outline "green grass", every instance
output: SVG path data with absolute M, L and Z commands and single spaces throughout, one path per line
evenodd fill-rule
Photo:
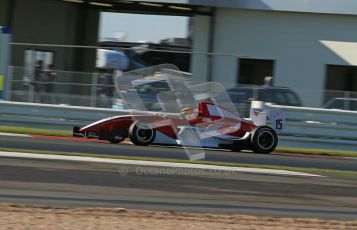
M 57 130 L 41 129 L 36 128 L 20 127 L 2 126 L 0 126 L 0 132 L 10 133 L 23 134 L 35 134 L 39 135 L 56 136 L 68 137 L 72 136 L 72 131 Z
M 319 149 L 300 148 L 281 147 L 277 147 L 276 151 L 278 152 L 295 153 L 309 154 L 322 155 L 336 156 L 353 157 L 357 157 L 357 151 L 349 151 L 337 150 Z
M 279 147 L 275 150 L 278 152 L 295 153 L 322 155 L 336 156 L 353 157 L 357 157 L 357 151 L 349 151 L 321 149 L 298 148 Z M 68 137 L 72 136 L 72 131 L 54 130 L 42 129 L 34 128 L 20 127 L 0 126 L 0 132 L 14 133 L 25 134 L 35 134 L 40 135 L 57 136 Z
M 50 151 L 40 150 L 18 149 L 4 148 L 0 148 L 0 151 L 9 152 L 16 152 L 31 153 L 53 155 L 78 156 L 84 157 L 88 157 L 107 158 L 114 159 L 137 160 L 151 161 L 160 162 L 183 163 L 214 165 L 232 167 L 241 167 L 256 168 L 267 169 L 282 170 L 302 172 L 309 173 L 320 174 L 334 174 L 353 175 L 357 175 L 357 171 L 337 170 L 326 169 L 310 168 L 296 167 L 280 166 L 270 165 L 250 164 L 238 163 L 218 162 L 199 160 L 195 161 L 164 158 L 143 157 L 121 156 L 112 155 L 96 154 L 87 153 L 71 152 L 64 152 Z

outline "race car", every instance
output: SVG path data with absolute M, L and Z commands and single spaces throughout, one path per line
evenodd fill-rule
M 162 113 L 140 113 L 110 117 L 95 122 L 83 127 L 73 127 L 73 136 L 77 137 L 96 138 L 114 143 L 119 143 L 128 137 L 133 144 L 144 146 L 155 144 L 156 145 L 179 145 L 187 147 L 218 148 L 230 149 L 234 151 L 247 150 L 251 150 L 257 153 L 270 153 L 275 150 L 278 142 L 278 136 L 274 129 L 265 125 L 260 126 L 253 124 L 255 123 L 242 118 L 236 113 L 230 111 L 221 106 L 211 102 L 199 101 L 196 111 L 193 107 L 181 108 L 181 115 L 174 115 Z

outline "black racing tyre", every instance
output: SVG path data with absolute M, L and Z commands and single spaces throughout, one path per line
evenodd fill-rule
M 137 120 L 132 123 L 129 129 L 129 137 L 132 142 L 136 145 L 146 146 L 152 144 L 156 137 L 156 131 L 151 122 L 139 120 Z
M 261 127 L 256 127 L 251 133 L 251 146 L 252 150 L 256 153 L 263 153 L 267 154 L 270 153 L 275 150 L 276 147 L 278 143 L 278 137 L 276 133 L 271 127 L 265 126 L 259 126 Z

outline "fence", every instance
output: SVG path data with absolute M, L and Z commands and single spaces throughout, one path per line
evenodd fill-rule
M 7 98 L 11 101 L 53 104 L 60 104 L 78 106 L 85 106 L 107 108 L 111 108 L 116 105 L 116 100 L 120 98 L 120 92 L 114 91 L 113 82 L 107 81 L 111 76 L 107 73 L 100 72 L 88 73 L 63 71 L 57 70 L 55 80 L 49 83 L 53 88 L 51 92 L 40 92 L 36 91 L 35 85 L 42 85 L 46 87 L 42 82 L 36 82 L 31 74 L 24 67 L 10 67 L 10 81 Z M 230 85 L 227 89 L 239 112 L 245 115 L 248 114 L 250 100 L 255 99 L 282 105 L 311 107 L 320 108 L 333 108 L 349 110 L 357 110 L 357 92 L 324 90 L 315 90 L 296 88 L 292 89 L 275 87 L 271 88 L 267 88 L 251 85 Z M 98 92 L 100 88 L 109 89 L 113 89 L 113 96 L 107 96 Z M 319 104 L 314 101 L 302 100 L 305 98 L 320 98 L 324 98 Z M 200 82 L 185 74 L 189 80 L 195 84 Z M 152 89 L 151 91 L 161 92 L 168 89 Z
M 123 114 L 127 114 L 127 111 L 117 111 L 110 109 L 101 108 L 83 107 L 76 106 L 54 105 L 32 103 L 14 102 L 0 101 L 0 109 L 1 115 L 0 120 L 2 125 L 13 126 L 23 126 L 27 127 L 40 128 L 64 130 L 71 130 L 73 126 L 82 126 L 105 117 Z
M 291 147 L 299 147 L 308 148 L 325 149 L 346 150 L 357 151 L 357 111 L 348 111 L 325 109 L 321 109 L 301 107 L 293 107 L 287 106 L 269 105 L 269 107 L 283 110 L 286 114 L 286 128 L 283 133 L 280 134 L 280 146 Z
M 269 107 L 284 110 L 287 115 L 286 130 L 280 134 L 279 142 L 279 146 L 290 147 L 299 147 L 325 149 L 348 150 L 357 151 L 357 112 L 342 111 L 310 108 L 269 105 Z M 14 102 L 0 101 L 0 121 L 2 125 L 19 126 L 54 129 L 71 130 L 73 126 L 83 126 L 99 119 L 111 116 L 128 114 L 127 110 L 118 110 L 99 108 L 72 106 L 49 105 L 30 103 Z
M 98 88 L 113 87 L 104 83 L 106 82 L 100 82 L 101 76 L 107 76 L 108 74 L 99 72 L 91 73 L 60 71 L 56 71 L 56 75 L 53 81 L 47 82 L 39 81 L 35 81 L 34 76 L 22 67 L 10 67 L 10 81 L 7 98 L 10 101 L 52 104 L 58 104 L 78 106 L 105 107 L 111 107 L 112 105 L 104 104 L 107 102 L 98 93 Z M 51 90 L 47 90 L 48 86 L 50 86 Z M 45 70 L 42 74 L 46 74 Z
M 220 81 L 228 88 L 234 87 L 234 82 L 263 85 L 265 75 L 273 74 L 273 65 L 280 65 L 279 61 L 258 59 L 238 53 L 227 53 L 217 52 L 211 53 L 195 50 L 195 47 L 163 44 L 140 44 L 134 43 L 130 46 L 119 43 L 102 42 L 100 47 L 96 46 L 87 46 L 52 44 L 11 43 L 11 45 L 17 64 L 24 60 L 24 67 L 13 67 L 11 72 L 13 76 L 12 82 L 13 86 L 12 93 L 9 98 L 13 101 L 39 102 L 41 97 L 47 99 L 41 101 L 46 103 L 111 108 L 114 100 L 119 98 L 116 94 L 112 99 L 105 96 L 99 96 L 97 88 L 104 84 L 99 80 L 103 73 L 88 73 L 72 72 L 57 70 L 57 78 L 55 84 L 54 91 L 49 94 L 38 95 L 33 85 L 33 70 L 36 60 L 43 60 L 46 65 L 56 63 L 56 68 L 70 69 L 76 69 L 77 55 L 81 55 L 81 59 L 97 59 L 97 68 L 106 69 L 116 67 L 123 70 L 131 70 L 167 62 L 177 65 L 180 70 L 191 71 L 195 81 Z M 306 107 L 324 108 L 329 100 L 336 98 L 357 98 L 357 92 L 350 92 L 334 90 L 315 90 L 301 87 L 300 81 L 305 81 L 306 85 L 314 78 L 327 80 L 319 85 L 315 80 L 314 86 L 327 84 L 329 88 L 335 88 L 356 90 L 353 81 L 354 75 L 346 76 L 342 73 L 345 67 L 338 71 L 340 67 L 323 66 L 326 68 L 326 77 L 309 75 L 292 78 L 295 73 L 277 77 L 282 78 L 292 87 L 291 90 L 295 92 L 300 100 L 302 105 Z M 284 102 L 284 95 L 273 94 L 277 96 L 270 101 L 265 98 L 254 98 L 284 105 L 296 105 Z M 340 108 L 357 110 L 357 102 L 353 103 L 346 100 L 341 102 L 332 102 L 336 104 L 341 103 Z M 102 55 L 100 51 L 108 51 L 117 52 L 118 57 Z M 246 93 L 248 99 L 253 96 L 259 96 L 259 88 L 252 93 Z M 329 73 L 341 72 L 341 76 L 332 74 L 329 78 Z M 242 105 L 241 112 L 245 109 Z M 219 68 L 215 67 L 222 64 Z

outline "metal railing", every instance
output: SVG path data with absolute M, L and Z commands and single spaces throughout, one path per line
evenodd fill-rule
M 286 129 L 280 135 L 280 146 L 289 147 L 296 147 L 322 149 L 343 150 L 357 151 L 357 111 L 348 111 L 328 109 L 323 109 L 300 107 L 281 106 L 275 105 L 269 105 L 268 108 L 274 108 L 283 110 L 286 114 Z
M 286 120 L 286 128 L 284 132 L 279 135 L 279 146 L 288 147 L 299 147 L 323 149 L 348 150 L 357 151 L 357 112 L 299 107 L 269 105 L 270 108 L 280 109 L 285 111 L 287 115 Z M 128 110 L 115 110 L 111 109 L 76 106 L 51 105 L 31 103 L 0 101 L 0 121 L 2 125 L 17 126 L 22 126 L 39 128 L 71 130 L 73 126 L 83 126 L 100 119 L 111 116 L 128 114 Z

